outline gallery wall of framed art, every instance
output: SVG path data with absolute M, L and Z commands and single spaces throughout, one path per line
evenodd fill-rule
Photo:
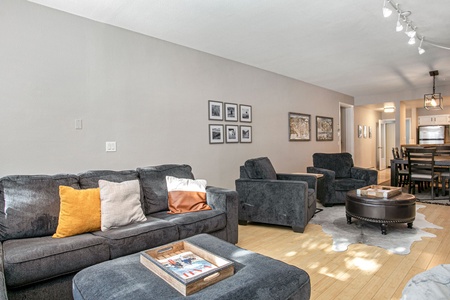
M 248 123 L 252 123 L 252 106 L 244 104 L 231 103 L 213 100 L 208 100 L 208 121 L 220 121 L 225 122 L 225 124 L 220 124 L 216 122 L 216 124 L 209 124 L 209 143 L 212 144 L 235 143 L 252 143 L 252 126 L 248 125 Z M 226 123 L 231 121 L 233 123 Z M 240 123 L 246 123 L 244 124 L 238 124 Z
M 288 116 L 289 128 L 289 141 L 311 141 L 311 115 L 302 113 L 289 112 Z M 333 141 L 333 137 L 334 133 L 333 128 L 333 118 L 329 117 L 320 116 L 316 116 L 316 120 L 315 124 L 316 128 L 316 141 Z

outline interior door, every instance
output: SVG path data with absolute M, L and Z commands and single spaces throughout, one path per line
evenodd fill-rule
M 384 120 L 379 120 L 378 122 L 377 135 L 377 154 L 378 170 L 382 170 L 386 169 L 386 124 Z

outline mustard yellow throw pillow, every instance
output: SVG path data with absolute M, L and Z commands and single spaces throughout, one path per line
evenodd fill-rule
M 100 230 L 101 224 L 100 188 L 78 190 L 67 186 L 59 186 L 60 204 L 60 211 L 57 229 L 55 235 L 54 233 L 53 238 L 61 238 L 76 235 L 78 234 Z

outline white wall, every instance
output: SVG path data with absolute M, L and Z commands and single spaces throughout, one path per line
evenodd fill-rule
M 0 62 L 0 137 L 1 143 L 0 176 L 12 174 L 45 174 L 81 172 L 90 169 L 133 169 L 140 166 L 174 163 L 190 163 L 197 178 L 206 178 L 211 185 L 234 188 L 234 181 L 239 175 L 239 167 L 247 158 L 269 156 L 278 172 L 305 172 L 314 152 L 338 152 L 337 131 L 332 142 L 315 142 L 315 115 L 333 117 L 337 125 L 339 113 L 339 102 L 353 104 L 352 97 L 268 72 L 163 41 L 85 19 L 21 0 L 1 0 L 0 5 L 0 33 L 1 39 Z M 208 139 L 208 124 L 235 124 L 237 123 L 208 121 L 208 102 L 212 100 L 251 105 L 253 109 L 253 143 L 210 145 Z M 312 114 L 311 142 L 288 142 L 288 112 Z M 117 141 L 117 152 L 105 152 L 105 141 Z M 75 130 L 75 119 L 83 119 L 83 130 Z
M 376 158 L 377 142 L 377 123 L 380 118 L 381 120 L 381 113 L 374 110 L 361 107 L 355 107 L 355 121 L 354 130 L 355 142 L 354 163 L 356 166 L 368 168 L 376 168 L 377 156 Z M 367 126 L 367 136 L 365 139 L 364 137 L 360 138 L 358 136 L 358 125 Z M 370 138 L 368 132 L 370 128 L 372 133 Z

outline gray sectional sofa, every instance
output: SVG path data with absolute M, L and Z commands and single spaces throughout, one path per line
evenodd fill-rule
M 0 253 L 0 299 L 72 299 L 72 278 L 79 271 L 91 265 L 175 241 L 202 233 L 207 233 L 234 244 L 238 241 L 238 199 L 236 191 L 213 187 L 206 187 L 207 203 L 213 209 L 181 214 L 168 214 L 168 196 L 165 179 L 166 175 L 182 178 L 194 179 L 190 165 L 163 165 L 123 171 L 90 171 L 78 174 L 40 175 L 29 175 L 7 176 L 0 179 L 0 236 L 1 240 Z M 57 229 L 60 205 L 59 190 L 60 185 L 70 186 L 77 189 L 97 188 L 99 179 L 116 182 L 139 179 L 141 191 L 141 204 L 148 221 L 135 223 L 105 231 L 98 231 L 62 238 L 51 238 Z

